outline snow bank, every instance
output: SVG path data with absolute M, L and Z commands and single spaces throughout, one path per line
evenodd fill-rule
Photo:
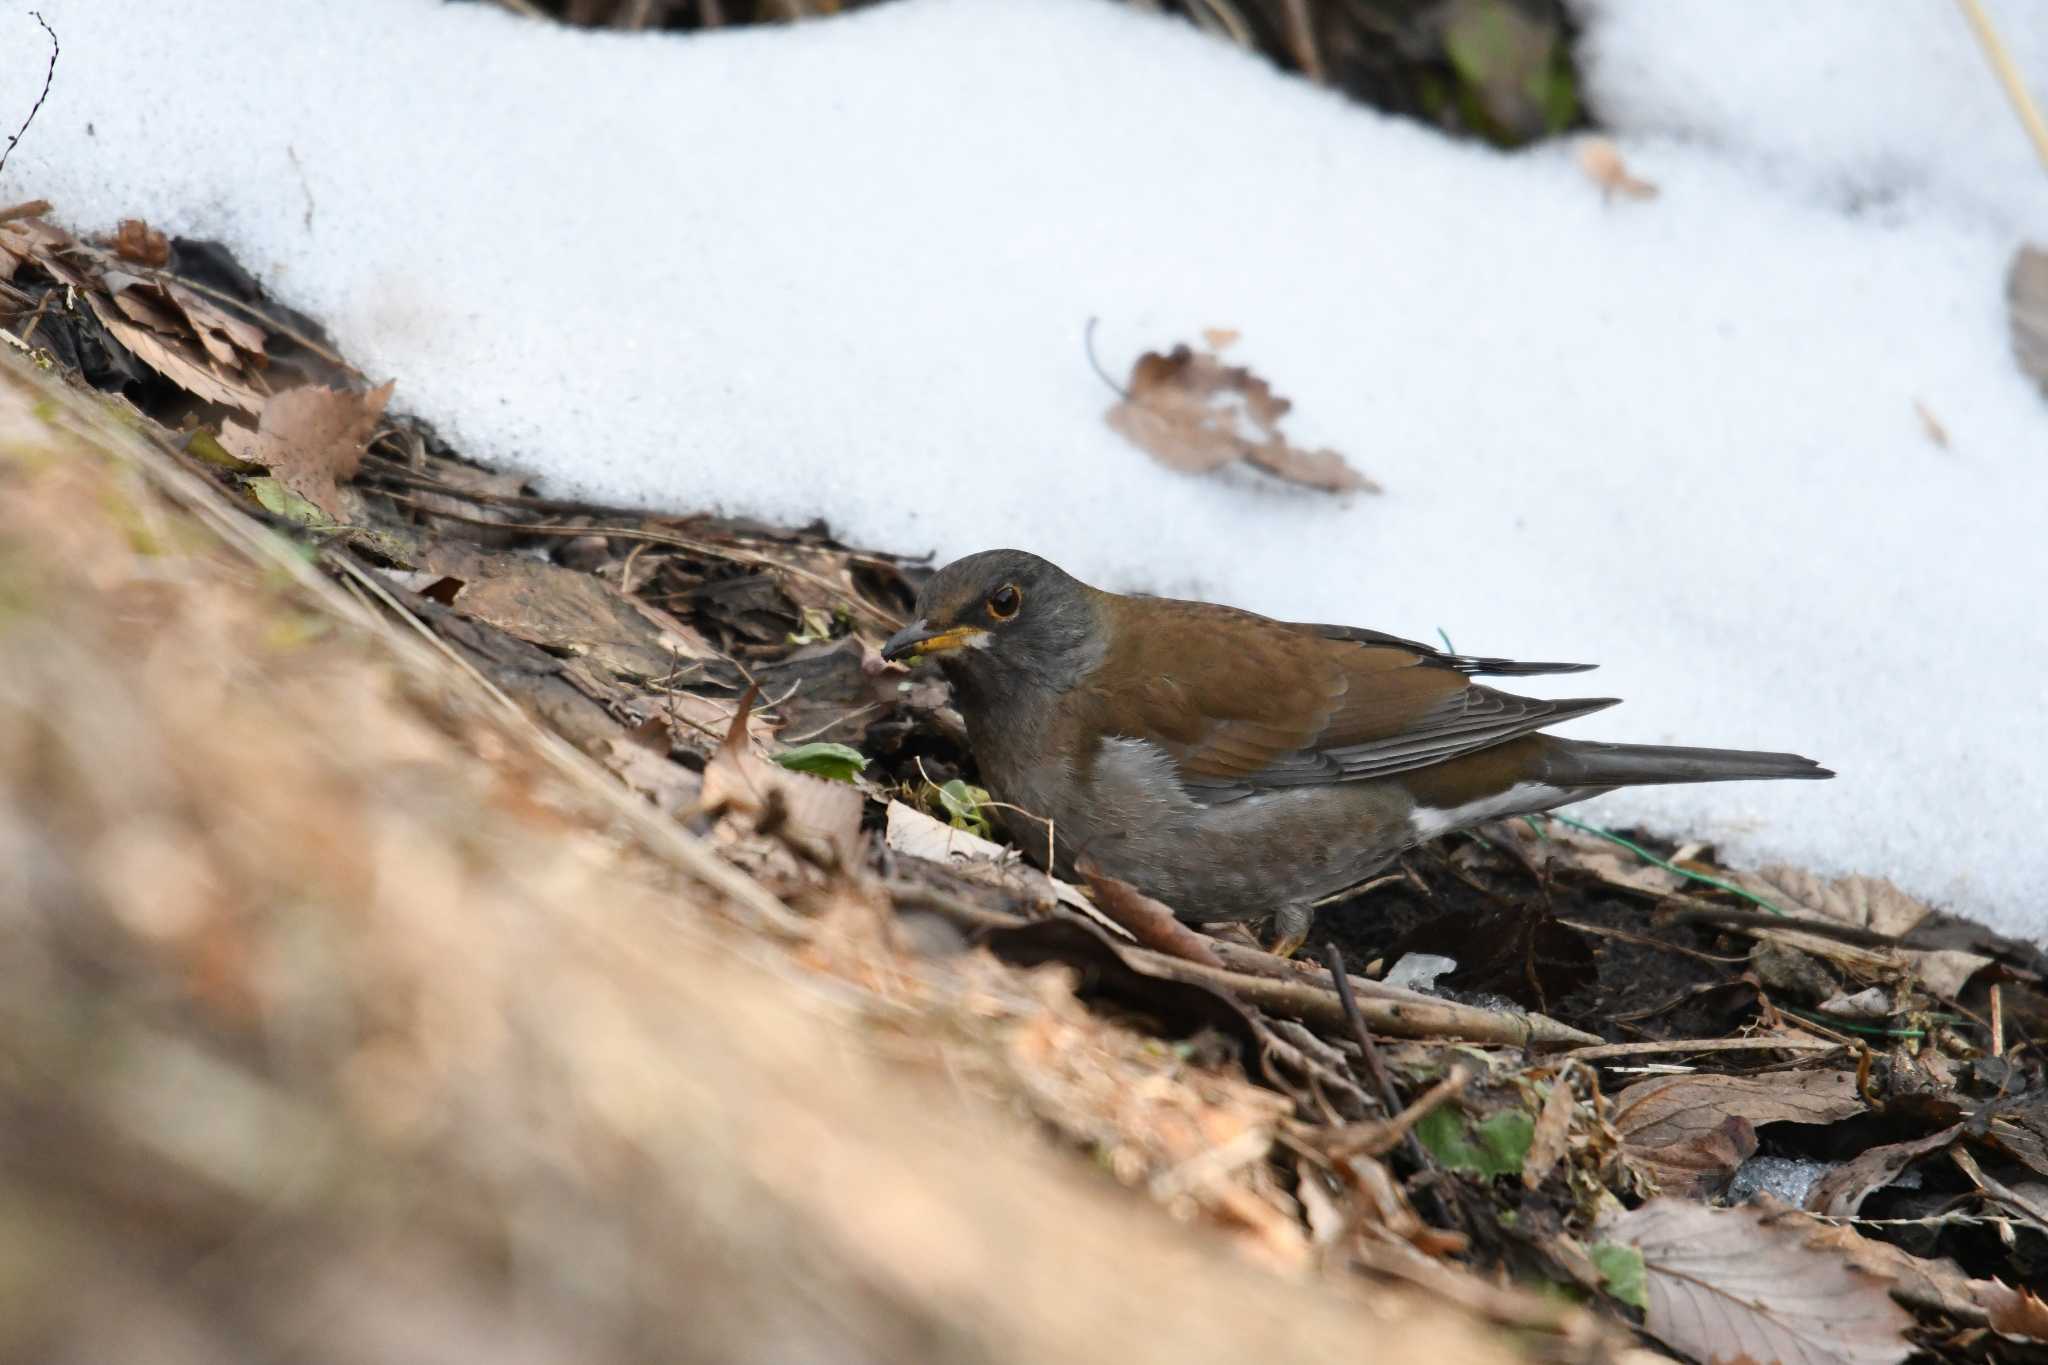
M 807 27 L 658 38 L 569 33 L 483 7 L 408 0 L 214 0 L 203 24 L 156 0 L 43 0 L 65 46 L 54 94 L 6 171 L 0 197 L 48 196 L 81 228 L 139 213 L 166 230 L 222 237 L 286 299 L 329 320 L 345 349 L 474 454 L 541 472 L 554 488 L 636 503 L 830 519 L 849 539 L 946 555 L 1006 542 L 1037 549 L 1103 586 L 1205 595 L 1288 617 L 1353 621 L 1489 653 L 1602 661 L 1593 688 L 1630 701 L 1571 730 L 1608 739 L 1799 749 L 1842 772 L 1833 784 L 1760 784 L 1615 795 L 1587 815 L 1716 837 L 1733 858 L 1875 872 L 2011 930 L 2048 930 L 2048 625 L 2043 622 L 2048 411 L 2008 358 L 2001 287 L 2012 247 L 2044 218 L 2042 188 L 1952 5 L 1823 6 L 1588 4 L 1593 95 L 1659 199 L 1606 203 L 1562 147 L 1503 156 L 1353 107 L 1178 24 L 1094 0 L 915 0 Z M 1163 471 L 1109 432 L 1080 338 L 1091 315 L 1109 368 L 1217 325 L 1244 333 L 1234 352 L 1297 401 L 1291 434 L 1341 449 L 1389 492 L 1346 499 Z M 2001 14 L 2040 90 L 2048 90 L 2048 9 Z M 23 16 L 0 21 L 9 71 L 41 66 L 41 32 Z

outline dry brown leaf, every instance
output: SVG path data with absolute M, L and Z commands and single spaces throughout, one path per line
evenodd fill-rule
M 813 861 L 844 867 L 852 864 L 857 850 L 864 798 L 856 786 L 786 769 L 759 753 L 748 733 L 748 720 L 760 688 L 754 686 L 743 696 L 723 742 L 702 771 L 701 803 L 707 808 L 747 816 L 752 832 L 772 834 L 799 849 Z
M 1089 858 L 1080 858 L 1075 870 L 1086 880 L 1100 910 L 1128 931 L 1142 945 L 1178 958 L 1221 969 L 1225 966 L 1206 937 L 1180 922 L 1169 907 L 1121 880 L 1101 872 Z
M 1240 339 L 1241 334 L 1236 328 L 1204 328 L 1203 337 L 1211 351 L 1219 353 Z
M 211 357 L 224 364 L 237 363 L 260 369 L 267 362 L 266 347 L 267 335 L 260 327 L 219 307 L 186 287 L 171 281 L 165 281 L 160 285 L 165 296 L 183 312 L 190 326 Z
M 1212 472 L 1235 460 L 1244 460 L 1282 479 L 1331 492 L 1379 491 L 1379 486 L 1349 466 L 1342 456 L 1331 450 L 1304 451 L 1287 443 L 1278 424 L 1292 405 L 1249 369 L 1224 365 L 1212 351 L 1197 352 L 1182 344 L 1166 355 L 1147 351 L 1134 363 L 1125 397 L 1106 413 L 1107 425 L 1169 467 L 1192 473 Z
M 1829 1123 L 1860 1113 L 1866 1108 L 1852 1073 L 1844 1071 L 1800 1071 L 1747 1077 L 1713 1074 L 1657 1077 L 1629 1086 L 1615 1096 L 1611 1123 L 1623 1136 L 1626 1153 L 1653 1172 L 1663 1193 L 1701 1196 L 1717 1191 L 1756 1147 L 1754 1125 L 1772 1122 Z
M 310 385 L 273 395 L 263 404 L 258 428 L 254 431 L 233 422 L 224 424 L 220 444 L 239 459 L 271 469 L 282 483 L 339 521 L 343 516 L 338 485 L 353 477 L 395 385 L 390 382 L 362 394 Z
M 1932 912 L 1929 907 L 1882 878 L 1854 875 L 1831 879 L 1795 867 L 1775 866 L 1755 871 L 1726 874 L 1738 885 L 1785 909 L 1792 917 L 1826 920 L 1896 937 L 1908 933 Z M 1797 943 L 1804 950 L 1825 954 L 1858 974 L 1887 971 L 1900 976 L 1908 967 L 1931 994 L 1952 999 L 1973 974 L 1991 963 L 1988 957 L 1958 949 L 1860 948 L 1850 944 L 1827 948 L 1808 939 Z
M 1920 1139 L 1870 1148 L 1853 1159 L 1823 1174 L 1808 1193 L 1804 1204 L 1808 1210 L 1829 1216 L 1844 1217 L 1855 1215 L 1869 1194 L 1893 1181 L 1914 1159 L 1953 1143 L 1963 1130 L 1959 1123 Z
M 665 624 L 602 578 L 542 561 L 494 555 L 452 542 L 434 545 L 421 557 L 421 570 L 461 581 L 448 603 L 458 614 L 478 620 L 551 651 L 587 659 L 596 667 L 615 676 L 638 681 L 689 680 L 701 662 L 719 657 L 700 632 L 669 616 Z M 720 707 L 715 722 L 722 727 L 729 715 Z M 688 719 L 703 719 L 693 711 Z
M 144 364 L 180 388 L 204 400 L 250 413 L 263 412 L 269 397 L 249 383 L 241 374 L 224 372 L 196 343 L 166 335 L 129 319 L 116 304 L 83 286 L 80 291 L 106 329 Z
M 1569 1069 L 1561 1070 L 1552 1083 L 1536 1122 L 1522 1172 L 1524 1188 L 1533 1190 L 1537 1188 L 1566 1153 L 1576 1104 Z
M 1990 1316 L 1989 1303 L 1999 1291 L 2012 1292 L 1995 1280 L 1971 1280 L 1952 1259 L 1933 1260 L 1914 1256 L 1893 1244 L 1860 1234 L 1851 1226 L 1821 1222 L 1812 1215 L 1785 1206 L 1767 1195 L 1760 1195 L 1752 1202 L 1768 1211 L 1771 1223 L 1800 1228 L 1807 1247 L 1836 1251 L 1858 1267 L 1891 1281 L 1894 1294 L 1905 1302 L 1939 1311 L 1964 1322 L 1985 1322 Z
M 152 267 L 163 267 L 169 262 L 169 248 L 166 236 L 139 219 L 125 219 L 120 222 L 112 243 L 115 253 L 122 258 Z
M 1975 1281 L 1977 1301 L 1985 1308 L 1992 1329 L 2006 1335 L 2034 1341 L 2048 1341 L 2048 1303 L 2026 1288 L 2014 1288 L 1997 1281 Z
M 1805 1245 L 1801 1229 L 1773 1223 L 1768 1209 L 1753 1206 L 1725 1209 L 1661 1197 L 1602 1226 L 1606 1239 L 1635 1247 L 1643 1254 L 1648 1296 L 1645 1330 L 1672 1348 L 1711 1363 L 1746 1358 L 1792 1365 L 1895 1365 L 1913 1350 L 1903 1334 L 1913 1320 L 1891 1297 L 1884 1279 L 1855 1268 L 1841 1254 Z
M 1577 146 L 1577 161 L 1582 171 L 1610 197 L 1617 195 L 1636 200 L 1655 198 L 1659 192 L 1657 186 L 1630 173 L 1618 148 L 1611 140 L 1601 137 L 1586 137 Z

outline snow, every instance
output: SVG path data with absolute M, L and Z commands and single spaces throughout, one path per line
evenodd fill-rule
M 1591 689 L 1629 703 L 1567 729 L 1593 738 L 1800 750 L 1841 771 L 1834 783 L 1743 784 L 1616 794 L 1578 812 L 1716 840 L 1730 859 L 1873 873 L 2014 932 L 2048 933 L 2048 626 L 2045 621 L 2048 408 L 2009 358 L 2001 289 L 2014 245 L 2048 221 L 2044 183 L 1952 3 L 1784 5 L 1587 0 L 1589 91 L 1656 200 L 1606 202 L 1562 145 L 1506 156 L 1357 108 L 1177 23 L 1097 0 L 910 0 L 825 23 L 679 38 L 573 33 L 481 6 L 413 0 L 214 0 L 204 24 L 157 0 L 42 0 L 64 44 L 54 93 L 0 180 L 0 198 L 48 197 L 82 230 L 137 214 L 170 231 L 221 237 L 286 300 L 327 320 L 344 350 L 474 455 L 540 472 L 553 488 L 633 503 L 829 520 L 852 541 L 949 556 L 1001 543 L 1034 548 L 1102 586 L 1208 596 L 1291 618 L 1349 621 L 1493 654 L 1601 661 Z M 1108 368 L 1222 325 L 1245 336 L 1233 351 L 1296 401 L 1290 434 L 1340 449 L 1389 491 L 1347 499 L 1161 469 L 1111 433 L 1080 340 L 1091 315 Z M 2036 89 L 2048 95 L 2048 8 L 1995 10 Z M 10 70 L 41 64 L 41 32 L 22 16 L 0 19 Z M 1916 403 L 1947 428 L 1947 449 L 1931 440 Z

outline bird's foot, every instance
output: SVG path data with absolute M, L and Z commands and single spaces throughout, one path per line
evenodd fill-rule
M 1282 907 L 1276 915 L 1274 922 L 1275 939 L 1268 951 L 1279 958 L 1290 958 L 1303 946 L 1313 921 L 1313 908 L 1305 904 L 1293 903 Z

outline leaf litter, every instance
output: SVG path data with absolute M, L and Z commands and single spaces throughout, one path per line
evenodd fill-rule
M 1034 826 L 980 791 L 942 680 L 881 662 L 876 646 L 908 609 L 925 564 L 837 543 L 823 527 L 779 528 L 701 514 L 658 515 L 543 497 L 471 465 L 322 349 L 313 328 L 217 273 L 232 308 L 169 276 L 208 257 L 191 244 L 126 234 L 100 255 L 33 214 L 0 221 L 0 265 L 26 300 L 8 323 L 30 352 L 126 394 L 163 426 L 151 457 L 310 532 L 317 578 L 366 594 L 381 617 L 610 781 L 632 828 L 693 870 L 690 921 L 740 926 L 872 1002 L 881 1050 L 922 1057 L 1176 1213 L 1217 1227 L 1251 1259 L 1292 1276 L 1409 1287 L 1463 1320 L 1509 1325 L 1537 1356 L 1619 1360 L 1635 1331 L 1699 1358 L 1894 1360 L 1915 1349 L 1958 1361 L 2039 1336 L 2042 1306 L 2030 1293 L 2048 1238 L 2026 1213 L 2048 1189 L 2040 951 L 1938 914 L 1873 880 L 1721 869 L 1709 848 L 1633 839 L 1657 864 L 1559 822 L 1505 824 L 1417 852 L 1354 907 L 1331 907 L 1312 942 L 1349 966 L 1346 993 L 1325 970 L 1192 929 L 1124 887 L 1066 885 L 1028 865 Z M 1329 452 L 1295 452 L 1277 429 L 1287 404 L 1251 371 L 1222 364 L 1220 333 L 1207 349 L 1141 357 L 1119 421 L 1190 469 L 1248 462 L 1334 490 L 1360 478 Z M 201 887 L 268 885 L 259 845 L 190 844 L 137 833 L 105 867 L 142 869 L 124 923 L 200 923 Z M 1480 926 L 1514 951 L 1436 996 L 1375 981 L 1428 923 Z M 210 1010 L 260 996 L 251 950 L 223 924 L 175 978 Z M 343 881 L 376 845 L 375 807 L 324 795 L 293 817 Z M 1808 1212 L 1711 1202 L 1750 1155 L 1817 1166 Z M 665 1063 L 642 1060 L 637 1071 L 591 1073 L 623 1121 Z M 529 776 L 490 802 L 564 827 Z M 408 844 L 420 896 L 447 885 L 446 859 Z M 1815 1294 L 1855 1311 L 1837 1343 L 1814 1321 Z M 35 533 L 91 537 L 90 498 Z M 432 1106 L 385 1099 L 378 1124 L 420 1124 Z M 220 631 L 190 631 L 186 649 L 232 647 Z M 508 995 L 475 1015 L 516 1017 Z M 278 731 L 288 753 L 315 731 Z

